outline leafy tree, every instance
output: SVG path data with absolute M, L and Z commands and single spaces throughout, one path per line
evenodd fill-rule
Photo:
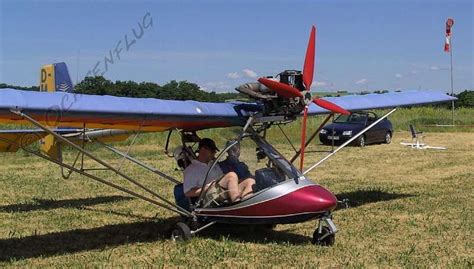
M 23 90 L 34 91 L 39 91 L 39 87 L 37 86 L 23 87 L 25 86 L 17 86 L 11 85 L 4 83 L 0 83 L 0 89 L 4 89 L 7 88 Z
M 456 95 L 455 95 L 458 99 L 459 100 L 455 101 L 455 106 L 458 107 L 474 107 L 474 91 L 470 91 L 466 90 L 462 92 Z
M 101 76 L 97 76 L 95 77 L 87 77 L 75 86 L 75 92 L 79 93 L 86 94 L 105 95 L 113 93 L 112 89 L 113 83 L 109 80 L 108 80 Z
M 172 100 L 191 100 L 211 102 L 224 102 L 227 100 L 241 100 L 246 99 L 244 96 L 238 93 L 219 93 L 203 91 L 197 84 L 186 81 L 179 81 L 173 80 L 161 86 L 155 83 L 149 82 L 145 82 L 137 83 L 133 81 L 117 81 L 113 82 L 100 76 L 86 78 L 75 86 L 75 92 L 84 94 L 105 95 L 144 98 L 152 98 Z

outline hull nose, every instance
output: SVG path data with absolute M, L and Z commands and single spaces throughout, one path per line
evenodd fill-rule
M 314 205 L 318 210 L 325 211 L 329 211 L 335 209 L 337 205 L 337 198 L 329 191 L 323 187 L 318 185 L 317 186 L 313 186 L 312 191 L 311 199 Z

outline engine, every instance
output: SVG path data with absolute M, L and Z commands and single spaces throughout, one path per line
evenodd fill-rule
M 262 84 L 258 82 L 253 82 L 244 84 L 236 88 L 237 91 L 263 104 L 264 108 L 263 114 L 266 116 L 284 115 L 289 117 L 293 117 L 301 113 L 305 105 L 303 98 L 297 97 L 293 98 L 289 98 L 278 95 L 275 91 L 272 91 Z M 265 78 L 289 85 L 297 89 L 305 95 L 310 93 L 305 93 L 305 88 L 303 84 L 303 76 L 301 71 L 293 70 L 285 70 L 277 75 L 275 78 L 271 77 L 267 77 Z

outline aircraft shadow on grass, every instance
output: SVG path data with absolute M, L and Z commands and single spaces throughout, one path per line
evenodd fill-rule
M 147 221 L 109 225 L 90 229 L 79 229 L 46 234 L 42 235 L 35 235 L 17 238 L 4 239 L 0 240 L 0 262 L 4 262 L 39 257 L 45 257 L 61 255 L 91 250 L 98 250 L 126 244 L 144 242 L 151 242 L 166 239 L 164 230 L 169 230 L 171 225 L 177 221 L 166 220 L 162 221 Z
M 178 216 L 173 218 L 161 219 L 130 223 L 109 225 L 90 229 L 79 229 L 41 235 L 33 235 L 20 238 L 0 239 L 0 262 L 7 262 L 38 257 L 46 257 L 62 255 L 92 250 L 98 250 L 127 244 L 153 242 L 169 240 L 169 232 L 175 223 L 180 220 Z M 219 226 L 205 231 L 198 236 L 218 239 L 224 236 L 232 240 L 243 240 L 251 242 L 281 242 L 297 244 L 307 244 L 311 238 L 284 231 L 279 231 L 249 232 L 249 229 L 244 227 L 238 227 L 227 234 L 221 234 L 222 230 L 227 231 L 230 229 Z
M 174 217 L 165 219 L 145 219 L 138 222 L 108 225 L 90 229 L 79 229 L 41 235 L 35 235 L 18 238 L 0 239 L 0 262 L 6 262 L 30 258 L 55 256 L 91 250 L 99 250 L 111 247 L 127 244 L 151 242 L 169 240 L 169 231 L 180 218 Z M 224 235 L 228 240 L 259 243 L 283 243 L 296 245 L 309 244 L 311 237 L 294 233 L 290 230 L 273 230 L 260 227 L 225 225 L 217 225 L 199 233 L 199 237 L 205 237 L 220 240 Z M 375 202 L 386 201 L 415 196 L 408 194 L 389 193 L 379 190 L 359 190 L 351 192 L 337 194 L 338 199 L 349 199 L 351 208 Z M 67 200 L 51 205 L 45 206 L 41 209 L 48 209 L 62 207 L 77 207 L 96 204 L 100 202 L 114 201 L 131 198 L 110 196 L 113 197 L 102 197 L 92 198 L 94 202 L 89 199 L 78 199 L 88 201 L 84 204 L 74 200 Z M 16 207 L 17 211 L 40 210 L 35 207 Z M 4 205 L 0 211 L 12 211 L 6 209 Z
M 292 228 L 290 228 L 283 230 L 274 230 L 264 225 L 259 226 L 249 225 L 236 225 L 216 224 L 212 229 L 204 230 L 198 235 L 201 237 L 207 237 L 215 240 L 219 240 L 224 237 L 228 240 L 239 242 L 246 242 L 262 244 L 275 243 L 282 243 L 294 245 L 298 245 L 307 244 L 311 241 L 311 237 L 295 233 Z
M 42 210 L 51 210 L 61 208 L 73 208 L 84 209 L 83 207 L 115 202 L 126 201 L 134 199 L 135 198 L 124 196 L 115 195 L 113 196 L 103 196 L 87 198 L 75 199 L 54 200 L 50 199 L 43 199 L 33 198 L 34 203 L 27 203 L 15 204 L 0 206 L 0 212 L 14 213 L 21 212 L 26 212 Z
M 150 220 L 151 218 L 133 214 L 129 212 L 126 213 L 107 209 L 108 210 L 89 207 L 94 205 L 112 203 L 116 202 L 133 200 L 133 197 L 115 195 L 113 196 L 102 196 L 89 198 L 57 200 L 33 198 L 34 203 L 25 203 L 0 206 L 0 212 L 15 213 L 36 211 L 43 210 L 52 210 L 60 208 L 71 209 L 76 209 L 109 214 L 113 214 L 118 216 L 135 218 L 141 220 Z
M 381 190 L 375 189 L 361 189 L 355 191 L 347 192 L 336 194 L 336 197 L 341 201 L 347 198 L 349 208 L 353 208 L 361 206 L 367 204 L 405 198 L 413 197 L 416 195 L 408 194 L 392 193 Z M 345 206 L 338 205 L 336 210 L 345 209 Z

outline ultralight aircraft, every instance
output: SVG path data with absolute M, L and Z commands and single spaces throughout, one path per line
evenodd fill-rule
M 6 89 L 0 90 L 0 124 L 29 124 L 38 127 L 32 130 L 5 130 L 0 133 L 0 151 L 14 152 L 21 148 L 30 153 L 60 166 L 64 178 L 74 172 L 176 213 L 183 217 L 172 229 L 171 236 L 172 240 L 187 240 L 201 231 L 217 223 L 264 225 L 296 223 L 312 220 L 317 220 L 312 243 L 331 246 L 334 242 L 337 229 L 332 219 L 332 213 L 338 202 L 331 192 L 308 178 L 308 173 L 348 144 L 395 111 L 397 107 L 431 104 L 451 101 L 456 99 L 438 91 L 410 91 L 381 94 L 353 95 L 338 97 L 313 98 L 310 91 L 313 80 L 315 53 L 316 28 L 312 26 L 302 71 L 286 70 L 273 77 L 263 77 L 254 82 L 238 86 L 236 90 L 248 96 L 253 102 L 214 103 L 190 101 L 162 100 L 150 98 L 133 98 L 76 94 L 71 91 L 73 87 L 64 63 L 43 66 L 41 73 L 41 92 Z M 170 132 L 164 149 L 168 149 L 171 131 L 180 133 L 182 144 L 174 155 L 183 169 L 195 155 L 193 147 L 200 139 L 197 132 L 206 128 L 241 127 L 233 143 L 248 142 L 255 144 L 257 160 L 264 160 L 264 166 L 254 171 L 256 186 L 253 196 L 237 202 L 204 202 L 205 190 L 197 199 L 190 199 L 184 196 L 182 182 L 139 160 L 107 144 L 107 142 L 122 140 L 131 135 L 142 132 Z M 394 108 L 309 168 L 303 169 L 305 148 L 334 114 L 348 114 L 355 111 Z M 155 173 L 175 185 L 174 190 L 175 201 L 171 201 L 95 155 L 83 145 L 88 142 L 97 143 L 137 165 Z M 289 161 L 267 141 L 265 135 L 269 128 L 293 122 L 302 115 L 301 145 Z M 131 190 L 106 180 L 84 168 L 80 160 L 86 156 L 122 178 L 141 188 L 146 195 Z M 319 114 L 328 115 L 312 135 L 306 140 L 306 117 Z M 62 150 L 66 145 L 78 151 L 74 164 L 65 163 L 62 158 Z M 232 144 L 219 152 L 218 160 L 231 148 Z M 293 162 L 300 157 L 300 167 L 294 167 Z M 42 142 L 40 148 L 31 146 L 38 141 Z

